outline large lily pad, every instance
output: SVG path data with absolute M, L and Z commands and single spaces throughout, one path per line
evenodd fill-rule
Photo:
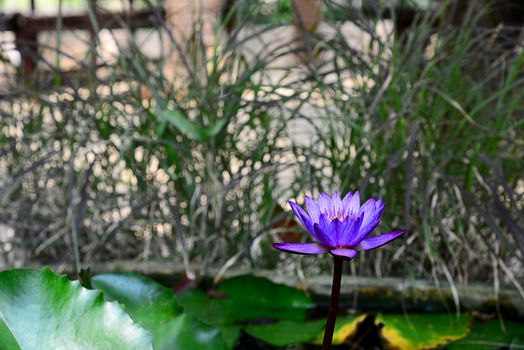
M 504 329 L 498 319 L 495 319 L 485 323 L 474 321 L 470 333 L 465 337 L 446 346 L 446 350 L 487 350 L 507 348 L 510 349 L 524 349 L 524 324 L 510 321 L 504 321 Z
M 178 304 L 171 290 L 146 277 L 130 273 L 111 273 L 98 275 L 92 278 L 93 287 L 103 290 L 106 297 L 110 300 L 116 300 L 124 305 L 126 309 L 133 319 L 138 322 L 153 335 L 154 349 L 215 349 L 219 350 L 227 348 L 221 337 L 220 329 L 204 323 L 192 316 L 182 313 L 182 309 Z
M 183 307 L 185 311 L 191 314 L 201 320 L 207 323 L 219 326 L 221 326 L 233 323 L 234 319 L 230 309 L 231 300 L 227 299 L 222 299 L 210 298 L 205 292 L 200 289 L 189 289 L 176 296 L 177 302 Z
M 384 314 L 377 317 L 377 323 L 380 322 L 384 325 L 381 332 L 384 339 L 391 347 L 406 350 L 431 349 L 448 342 L 465 337 L 469 331 L 470 316 L 466 314 L 462 314 L 457 317 L 455 314 L 440 313 L 434 314 L 429 313 L 427 314 Z
M 4 350 L 33 349 L 109 349 L 136 350 L 152 349 L 151 335 L 131 319 L 117 303 L 104 301 L 102 292 L 85 289 L 76 281 L 70 281 L 64 276 L 57 276 L 48 269 L 38 270 L 18 269 L 0 272 L 0 348 Z
M 229 279 L 220 284 L 213 297 L 198 289 L 187 290 L 177 296 L 177 300 L 184 310 L 202 321 L 216 326 L 221 329 L 223 338 L 230 349 L 234 344 L 242 327 L 252 335 L 261 334 L 268 334 L 265 330 L 250 326 L 262 323 L 270 323 L 283 320 L 292 322 L 282 324 L 285 326 L 304 322 L 306 312 L 313 304 L 312 300 L 301 291 L 297 289 L 273 283 L 267 279 L 249 275 L 244 275 Z M 294 339 L 281 339 L 282 343 L 293 343 Z M 271 342 L 269 338 L 264 340 Z M 301 338 L 305 338 L 303 334 Z
M 219 285 L 218 290 L 224 293 L 226 298 L 230 300 L 231 314 L 235 321 L 241 321 L 261 318 L 268 319 L 296 321 L 299 322 L 304 320 L 307 310 L 313 306 L 313 302 L 303 291 L 283 285 L 274 283 L 268 279 L 249 275 L 235 277 L 227 280 Z
M 245 331 L 252 336 L 262 340 L 270 345 L 279 346 L 284 346 L 294 344 L 307 343 L 311 342 L 318 337 L 319 334 L 322 333 L 325 326 L 325 320 L 318 320 L 314 321 L 304 322 L 282 321 L 266 325 L 253 325 L 245 327 Z
M 332 343 L 334 345 L 338 345 L 342 344 L 352 337 L 356 334 L 359 323 L 364 320 L 367 314 L 363 314 L 359 316 L 349 316 L 337 317 Z M 323 329 L 311 343 L 319 345 L 322 344 L 324 334 L 324 330 Z
M 284 320 L 302 322 L 305 318 L 306 312 L 313 304 L 310 298 L 305 295 L 302 291 L 283 285 L 276 284 L 264 278 L 246 275 L 233 278 L 225 281 L 218 287 L 218 291 L 212 298 L 199 289 L 188 290 L 178 295 L 177 300 L 184 309 L 204 321 L 215 325 L 240 324 L 247 324 L 260 321 L 273 321 Z
M 187 313 L 191 314 L 192 316 L 205 323 L 213 325 L 221 330 L 222 337 L 224 341 L 229 348 L 233 348 L 234 345 L 240 333 L 240 326 L 234 324 L 234 318 L 231 309 L 231 301 L 227 299 L 217 299 L 211 298 L 203 291 L 199 289 L 189 289 L 177 295 L 177 300 Z
M 167 347 L 161 348 L 166 350 L 179 349 L 204 350 L 227 350 L 232 348 L 226 344 L 222 337 L 221 330 L 216 327 L 203 323 L 191 315 L 185 314 L 176 317 L 175 326 L 172 330 L 172 334 L 176 335 Z

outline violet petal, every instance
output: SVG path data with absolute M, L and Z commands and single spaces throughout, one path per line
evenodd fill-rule
M 338 248 L 336 249 L 331 249 L 330 252 L 332 255 L 341 257 L 348 260 L 352 259 L 357 253 L 357 251 L 352 249 L 346 248 Z
M 341 233 L 337 242 L 337 246 L 353 246 L 352 242 L 357 234 L 358 235 L 363 220 L 363 216 L 361 216 L 356 219 L 357 220 L 348 218 L 350 220 L 347 225 L 343 228 Z
M 371 210 L 364 212 L 360 214 L 363 219 L 359 231 L 355 233 L 351 241 L 347 243 L 352 246 L 359 244 L 360 242 L 368 237 L 378 225 L 380 223 L 380 219 L 383 211 L 383 206 L 376 210 Z
M 338 215 L 342 210 L 342 202 L 340 198 L 340 194 L 336 191 L 334 191 L 332 195 L 331 204 L 332 210 L 334 215 L 338 216 Z
M 351 198 L 346 209 L 349 213 L 349 214 L 354 216 L 358 215 L 360 208 L 360 196 L 358 191 L 356 191 Z
M 334 222 L 329 220 L 325 214 L 322 214 L 319 219 L 319 223 L 314 225 L 315 233 L 317 237 L 318 242 L 324 245 L 331 247 L 336 247 L 336 230 L 337 228 Z
M 351 205 L 350 204 L 353 196 L 352 192 L 348 192 L 345 196 L 342 201 L 342 208 L 344 216 L 351 216 L 349 215 L 353 213 L 350 212 Z
M 336 219 L 332 222 L 334 222 L 336 226 L 336 232 L 334 246 L 345 246 L 344 242 L 345 242 L 346 238 L 345 240 L 346 232 L 354 225 L 353 220 L 349 217 L 345 217 L 343 221 L 338 221 L 340 220 Z
M 322 193 L 320 193 L 318 197 L 318 203 L 320 211 L 320 212 L 324 214 L 325 213 L 330 209 L 331 200 L 329 196 L 329 195 L 324 192 Z
M 327 248 L 317 243 L 289 243 L 283 242 L 281 243 L 277 243 L 273 244 L 273 247 L 279 250 L 292 253 L 308 255 L 319 254 L 325 253 L 329 250 Z
M 364 240 L 354 247 L 355 249 L 360 251 L 363 250 L 368 250 L 376 248 L 381 246 L 395 239 L 406 232 L 406 230 L 398 230 L 400 231 L 395 231 L 387 233 L 382 234 L 374 237 L 369 238 Z
M 314 238 L 318 240 L 317 236 L 315 234 L 314 230 L 313 223 L 310 218 L 300 206 L 295 203 L 291 201 L 288 202 L 288 203 L 295 214 L 304 227 L 307 229 Z
M 359 211 L 359 215 L 365 212 L 375 211 L 375 207 L 377 200 L 373 198 L 370 198 L 361 206 Z
M 347 206 L 353 195 L 351 191 L 347 193 L 342 200 L 343 205 L 346 206 Z
M 308 196 L 305 196 L 305 202 L 308 213 L 312 222 L 314 223 L 318 223 L 319 221 L 320 214 L 321 214 L 319 206 L 313 199 Z

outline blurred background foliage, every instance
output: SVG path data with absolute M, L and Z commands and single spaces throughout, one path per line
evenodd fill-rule
M 123 29 L 101 29 L 97 40 L 113 42 L 111 54 L 89 45 L 89 39 L 75 39 L 87 46 L 80 57 L 73 57 L 64 43 L 50 49 L 52 61 L 41 63 L 31 78 L 20 82 L 20 70 L 6 57 L 10 37 L 2 36 L 0 102 L 0 260 L 2 266 L 53 264 L 63 269 L 76 263 L 77 267 L 113 260 L 164 260 L 183 264 L 191 275 L 194 266 L 268 268 L 287 273 L 314 274 L 330 270 L 327 257 L 292 257 L 270 249 L 272 241 L 310 239 L 292 220 L 286 200 L 292 199 L 302 203 L 304 194 L 315 196 L 320 191 L 360 191 L 362 197 L 382 197 L 387 207 L 379 231 L 406 227 L 409 234 L 383 249 L 358 255 L 348 269 L 351 274 L 447 280 L 452 283 L 491 280 L 511 284 L 522 293 L 524 246 L 524 88 L 522 41 L 511 24 L 486 24 L 496 9 L 483 1 L 459 10 L 450 2 L 419 4 L 411 28 L 397 28 L 392 4 L 355 6 L 352 2 L 325 1 L 322 8 L 323 20 L 315 33 L 296 33 L 290 1 L 264 2 L 238 1 L 226 18 L 234 19 L 230 32 L 217 25 L 212 45 L 205 45 L 199 22 L 183 39 L 174 39 L 160 19 L 152 30 L 134 31 L 122 20 Z M 66 77 L 60 69 L 61 59 L 74 61 Z M 159 4 L 143 1 L 140 6 L 153 9 L 161 20 Z M 148 47 L 156 41 L 157 53 Z M 99 11 L 108 11 L 101 0 Z

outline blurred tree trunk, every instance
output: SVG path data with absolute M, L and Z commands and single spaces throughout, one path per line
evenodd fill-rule
M 298 39 L 296 43 L 297 49 L 302 53 L 298 55 L 298 58 L 303 61 L 307 61 L 311 62 L 314 57 L 313 54 L 313 43 L 310 39 L 311 34 L 315 32 L 322 17 L 320 9 L 322 0 L 292 0 L 293 13 L 296 37 Z
M 190 74 L 189 71 L 195 69 L 190 61 L 195 58 L 197 53 L 206 53 L 209 48 L 213 47 L 215 35 L 214 31 L 215 25 L 220 18 L 222 4 L 222 0 L 165 0 L 166 22 L 166 26 L 170 31 L 175 42 L 171 42 L 171 38 L 166 35 L 164 46 L 172 51 L 169 64 L 165 65 L 164 73 L 168 79 L 175 83 L 175 87 L 182 87 Z M 203 62 L 205 57 L 198 57 Z
M 315 31 L 321 19 L 321 12 L 320 10 L 321 0 L 293 0 L 292 3 L 293 7 L 294 19 L 295 24 L 300 31 L 311 32 Z

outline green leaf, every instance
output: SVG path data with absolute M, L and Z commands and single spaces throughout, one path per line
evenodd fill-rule
M 241 327 L 233 324 L 234 318 L 230 309 L 231 307 L 231 301 L 226 299 L 217 299 L 209 298 L 206 293 L 199 289 L 190 289 L 177 295 L 177 300 L 182 307 L 184 308 L 185 312 L 190 314 L 202 322 L 213 325 L 220 329 L 224 341 L 229 348 L 233 348 L 234 345 L 239 335 Z
M 155 349 L 223 349 L 227 348 L 221 337 L 219 329 L 205 324 L 191 316 L 184 315 L 171 290 L 146 277 L 131 273 L 111 273 L 94 276 L 91 281 L 93 287 L 103 290 L 106 298 L 110 300 L 116 300 L 124 305 L 127 311 L 135 321 L 139 323 L 153 335 L 153 342 Z
M 334 345 L 338 345 L 342 344 L 349 338 L 353 337 L 357 332 L 358 325 L 366 318 L 367 314 L 363 314 L 359 316 L 351 316 L 337 317 L 332 343 Z M 319 345 L 322 344 L 323 339 L 324 335 L 324 329 L 320 334 L 318 334 L 316 338 L 311 341 L 311 343 Z
M 426 349 L 431 349 L 450 341 L 460 339 L 466 336 L 469 331 L 470 316 L 465 314 L 458 316 L 450 314 L 434 313 L 436 314 L 427 313 L 429 314 L 384 314 L 379 316 L 376 321 L 384 324 L 381 333 L 385 340 L 393 347 L 405 350 Z
M 42 270 L 18 269 L 0 272 L 0 348 L 4 350 L 25 349 L 152 349 L 151 335 L 132 320 L 117 303 L 104 301 L 102 293 L 84 288 L 76 281 L 70 281 L 64 276 L 57 276 L 47 268 Z
M 209 137 L 212 137 L 217 135 L 226 125 L 228 121 L 228 118 L 222 117 L 224 118 L 219 119 L 215 124 L 205 129 Z
M 295 321 L 300 322 L 304 320 L 308 309 L 314 306 L 313 301 L 305 295 L 303 291 L 280 284 L 277 284 L 267 279 L 250 275 L 245 275 L 236 277 L 226 280 L 218 286 L 218 290 L 224 293 L 231 303 L 230 308 L 231 316 L 234 321 L 241 321 L 260 318 Z
M 285 320 L 301 322 L 305 319 L 306 311 L 313 306 L 312 300 L 301 291 L 284 285 L 276 284 L 267 279 L 248 275 L 230 278 L 219 285 L 218 290 L 222 295 L 217 298 L 209 298 L 204 292 L 195 289 L 186 291 L 177 296 L 177 300 L 184 309 L 202 320 L 211 324 L 219 325 L 236 324 L 243 321 L 260 319 Z
M 185 311 L 203 322 L 211 324 L 221 329 L 223 338 L 227 345 L 232 347 L 237 339 L 240 329 L 247 325 L 247 321 L 260 320 L 284 320 L 298 322 L 303 322 L 307 309 L 313 306 L 313 302 L 302 291 L 282 285 L 276 284 L 267 279 L 248 275 L 230 278 L 218 286 L 219 296 L 212 298 L 199 289 L 191 289 L 177 295 L 177 300 Z M 253 332 L 262 331 L 254 327 Z
M 253 325 L 245 327 L 245 331 L 252 336 L 257 338 L 273 346 L 284 346 L 294 344 L 307 343 L 313 341 L 322 331 L 325 325 L 326 320 L 315 320 L 317 321 L 303 322 L 282 321 L 266 325 Z
M 125 310 L 129 313 L 131 317 L 149 331 L 153 336 L 155 348 L 164 348 L 164 344 L 169 342 L 172 337 L 171 331 L 176 318 L 181 312 L 181 308 L 176 302 L 171 291 L 152 280 L 136 274 L 128 273 L 110 273 L 95 276 L 91 279 L 92 287 L 104 291 L 104 297 L 108 300 L 116 300 L 125 306 Z
M 178 336 L 166 347 L 161 349 L 178 349 L 205 350 L 226 350 L 231 349 L 226 344 L 222 338 L 221 331 L 217 328 L 211 325 L 207 325 L 190 315 L 186 314 L 183 314 L 176 318 L 172 332 Z
M 224 128 L 228 121 L 228 118 L 220 118 L 215 124 L 205 127 L 197 124 L 189 119 L 178 110 L 164 110 L 160 115 L 160 124 L 165 121 L 171 124 L 188 137 L 198 141 L 203 142 L 216 135 Z
M 234 320 L 230 310 L 230 300 L 224 299 L 217 299 L 209 298 L 206 293 L 199 289 L 189 289 L 176 296 L 178 303 L 183 307 L 185 311 L 196 317 L 200 320 L 213 325 L 220 326 L 231 324 Z
M 219 328 L 221 332 L 222 338 L 228 349 L 233 349 L 236 342 L 240 334 L 241 327 L 240 326 L 232 325 L 229 325 L 220 327 Z
M 446 345 L 446 350 L 483 350 L 500 349 L 506 347 L 513 349 L 511 345 L 515 346 L 514 349 L 524 348 L 524 324 L 510 321 L 504 321 L 504 325 L 505 329 L 502 329 L 499 320 L 498 319 L 483 323 L 474 320 L 472 327 L 471 332 L 464 338 Z M 521 347 L 516 347 L 517 343 Z
M 6 324 L 4 323 L 3 316 L 1 320 L 0 318 L 0 345 L 2 349 L 20 349 L 20 347 L 17 342 L 13 335 Z
M 168 122 L 174 126 L 182 133 L 189 137 L 198 141 L 205 141 L 208 137 L 205 128 L 200 126 L 196 124 L 191 121 L 178 110 L 165 110 L 160 114 L 161 119 Z

